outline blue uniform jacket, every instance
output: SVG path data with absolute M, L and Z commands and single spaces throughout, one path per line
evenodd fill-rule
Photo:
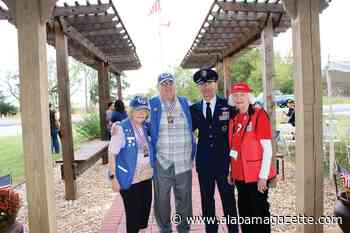
M 211 124 L 207 122 L 203 114 L 203 101 L 200 101 L 192 105 L 190 108 L 193 125 L 193 131 L 198 130 L 198 142 L 196 156 L 196 168 L 198 173 L 203 172 L 214 175 L 227 175 L 229 170 L 230 157 L 229 156 L 228 131 L 229 119 L 235 115 L 236 111 L 234 107 L 228 105 L 227 100 L 217 97 L 216 103 L 213 116 L 213 120 Z

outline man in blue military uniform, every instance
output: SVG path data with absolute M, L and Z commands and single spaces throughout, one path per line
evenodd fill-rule
M 218 75 L 213 69 L 202 69 L 194 74 L 193 79 L 198 86 L 202 95 L 202 100 L 192 105 L 190 108 L 194 131 L 198 128 L 198 142 L 196 156 L 196 166 L 200 187 L 202 210 L 203 217 L 215 217 L 215 201 L 214 197 L 215 189 L 215 184 L 217 185 L 221 198 L 225 216 L 228 217 L 237 217 L 236 205 L 234 193 L 234 185 L 228 181 L 230 159 L 229 155 L 228 134 L 228 129 L 229 119 L 235 115 L 235 108 L 228 105 L 227 100 L 223 99 L 216 95 L 218 84 L 217 85 Z M 218 224 L 206 224 L 206 233 L 218 233 Z M 238 232 L 238 225 L 234 224 L 227 224 L 228 232 L 233 233 Z M 227 219 L 228 223 L 231 219 Z

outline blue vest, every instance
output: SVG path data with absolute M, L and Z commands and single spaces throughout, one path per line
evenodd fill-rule
M 152 160 L 152 163 L 155 164 L 157 151 L 156 153 L 156 148 L 158 140 L 160 124 L 162 111 L 162 107 L 161 102 L 159 97 L 158 96 L 153 98 L 149 101 L 151 110 L 150 119 L 150 125 L 151 123 L 150 131 L 151 139 L 151 143 L 153 147 L 154 154 L 154 160 Z M 196 151 L 196 145 L 192 130 L 192 123 L 191 116 L 187 99 L 184 97 L 179 97 L 181 96 L 177 97 L 180 103 L 182 110 L 185 114 L 188 125 L 188 130 L 192 138 L 192 159 L 194 158 Z
M 120 126 L 122 127 L 125 137 L 125 146 L 121 149 L 119 153 L 116 157 L 116 177 L 122 189 L 127 189 L 131 186 L 134 176 L 137 163 L 138 149 L 136 139 L 133 128 L 129 119 L 129 117 L 121 122 Z M 150 161 L 154 160 L 154 156 L 153 149 L 147 136 L 147 130 L 144 124 L 143 127 L 143 132 L 147 139 L 148 146 L 150 151 L 149 150 Z M 151 164 L 153 167 L 152 163 Z

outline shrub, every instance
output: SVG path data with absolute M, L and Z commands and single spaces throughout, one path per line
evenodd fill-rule
M 97 113 L 93 112 L 88 114 L 83 117 L 83 120 L 77 123 L 75 128 L 78 135 L 85 140 L 89 140 L 100 137 L 100 121 L 99 117 Z

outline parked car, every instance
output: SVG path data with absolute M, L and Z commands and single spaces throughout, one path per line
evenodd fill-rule
M 276 105 L 282 108 L 288 107 L 287 106 L 288 99 L 289 100 L 294 100 L 295 102 L 295 96 L 293 95 L 275 95 L 274 97 L 274 101 Z M 259 95 L 256 99 L 255 104 L 258 104 L 262 106 L 264 105 L 264 102 L 263 95 Z

